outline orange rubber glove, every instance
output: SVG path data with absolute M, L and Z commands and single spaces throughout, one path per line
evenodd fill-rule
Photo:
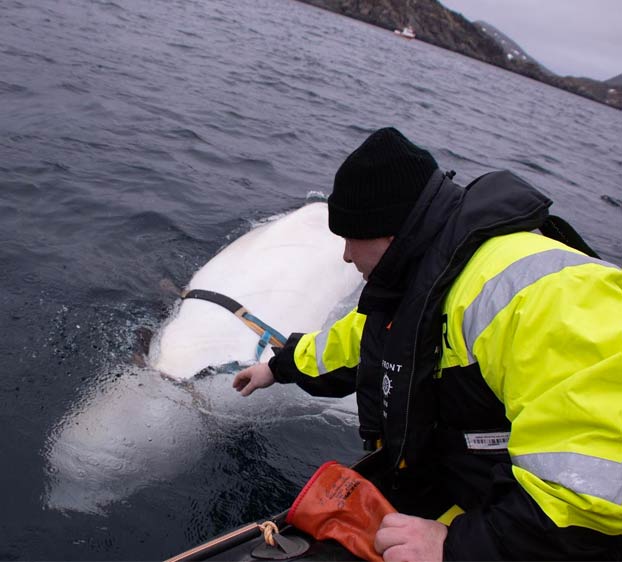
M 375 486 L 352 469 L 342 466 L 333 460 L 322 465 L 309 480 L 292 505 L 286 519 L 288 523 L 309 534 L 318 540 L 335 539 L 352 553 L 365 560 L 376 562 L 382 562 L 382 558 L 374 549 L 374 539 L 381 522 L 385 515 L 396 511 Z

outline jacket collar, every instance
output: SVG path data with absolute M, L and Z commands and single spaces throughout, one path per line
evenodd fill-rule
M 436 169 L 401 229 L 372 272 L 361 294 L 359 305 L 359 312 L 366 313 L 380 308 L 390 313 L 394 311 L 407 288 L 411 285 L 409 291 L 426 290 L 416 283 L 412 287 L 412 280 L 418 278 L 421 262 L 425 260 L 428 268 L 434 263 L 452 266 L 452 260 L 459 262 L 459 250 L 470 251 L 492 236 L 538 228 L 548 216 L 548 209 L 552 201 L 519 177 L 508 171 L 492 172 L 476 179 L 465 188 L 456 185 L 446 174 Z
M 363 289 L 359 303 L 359 312 L 366 313 L 380 308 L 389 312 L 395 308 L 406 290 L 411 273 L 445 224 L 447 219 L 461 200 L 464 190 L 455 184 L 443 173 L 438 169 L 433 173 L 412 210 L 396 236 L 370 275 L 367 283 Z

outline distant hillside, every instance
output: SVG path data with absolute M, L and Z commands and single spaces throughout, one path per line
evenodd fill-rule
M 606 84 L 613 87 L 618 86 L 622 87 L 622 74 L 619 75 L 604 82 L 606 83 Z
M 389 30 L 400 29 L 407 25 L 412 26 L 418 39 L 506 69 L 565 90 L 617 108 L 622 110 L 622 87 L 587 78 L 561 77 L 550 72 L 531 58 L 513 57 L 509 59 L 503 47 L 488 33 L 461 15 L 444 7 L 436 0 L 298 0 L 303 2 L 382 27 Z
M 524 62 L 533 64 L 538 66 L 545 72 L 550 75 L 556 74 L 542 65 L 525 52 L 521 47 L 506 35 L 490 24 L 480 20 L 478 21 L 473 22 L 475 26 L 488 35 L 502 48 L 505 54 L 506 58 L 510 61 L 514 59 L 519 59 Z

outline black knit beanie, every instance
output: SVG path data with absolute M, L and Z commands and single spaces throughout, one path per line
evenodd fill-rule
M 429 152 L 416 146 L 394 128 L 383 128 L 370 135 L 342 164 L 335 175 L 333 191 L 328 200 L 330 230 L 341 237 L 357 239 L 371 239 L 397 234 L 432 174 L 438 167 L 437 163 Z

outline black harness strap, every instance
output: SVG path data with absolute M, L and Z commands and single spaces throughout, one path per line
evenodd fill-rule
M 213 291 L 197 289 L 182 292 L 181 297 L 183 299 L 195 299 L 208 301 L 219 305 L 236 315 L 241 317 L 248 311 L 240 303 L 225 295 Z
M 208 301 L 219 305 L 232 313 L 239 318 L 252 330 L 260 336 L 256 352 L 256 359 L 258 360 L 268 343 L 277 347 L 283 347 L 287 338 L 270 326 L 251 314 L 242 304 L 227 296 L 217 292 L 207 290 L 193 289 L 194 290 L 184 291 L 180 294 L 182 299 L 194 299 Z

